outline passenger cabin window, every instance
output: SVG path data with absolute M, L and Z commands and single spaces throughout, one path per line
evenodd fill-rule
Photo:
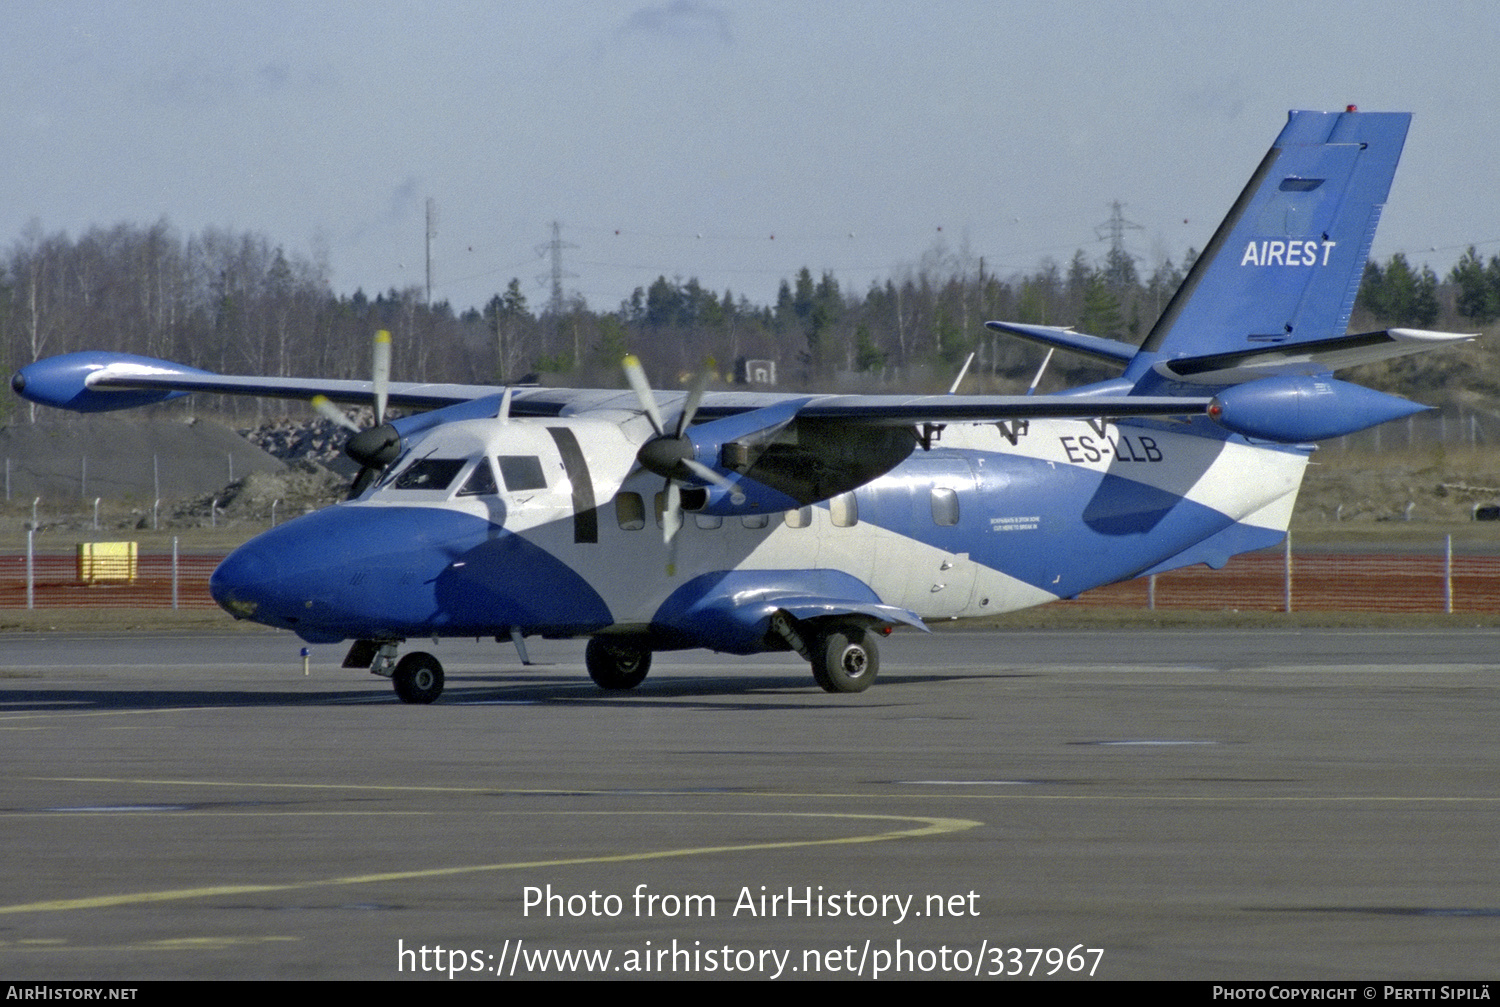
M 547 484 L 539 456 L 500 456 L 498 460 L 500 468 L 500 472 L 506 488 L 510 492 L 545 489 Z
M 698 514 L 695 517 L 695 522 L 698 528 L 708 530 L 712 530 L 722 528 L 723 520 L 722 516 Z
M 767 527 L 769 523 L 769 515 L 763 514 L 751 514 L 742 517 L 742 523 L 745 528 L 750 529 L 763 529 Z
M 428 457 L 416 460 L 397 476 L 392 485 L 394 490 L 418 490 L 439 491 L 447 489 L 467 463 L 467 459 L 440 459 Z
M 830 515 L 832 524 L 836 527 L 852 527 L 858 523 L 858 504 L 855 495 L 851 492 L 837 495 L 830 500 Z
M 937 526 L 956 526 L 959 521 L 959 502 L 956 491 L 952 488 L 936 487 L 931 490 L 931 505 L 933 520 Z
M 787 511 L 785 515 L 785 524 L 791 528 L 805 528 L 811 525 L 812 517 L 812 509 L 810 506 Z
M 487 458 L 481 457 L 477 462 L 472 472 L 459 491 L 458 496 L 498 495 L 498 488 L 491 467 Z
M 616 496 L 615 501 L 616 516 L 619 527 L 623 530 L 642 530 L 645 525 L 644 503 L 641 494 L 622 492 Z

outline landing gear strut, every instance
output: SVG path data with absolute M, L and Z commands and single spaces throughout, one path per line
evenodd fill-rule
M 586 648 L 585 661 L 589 675 L 598 686 L 607 690 L 628 690 L 636 687 L 646 678 L 651 662 L 651 651 L 642 645 L 622 640 L 607 641 L 596 636 L 590 640 Z

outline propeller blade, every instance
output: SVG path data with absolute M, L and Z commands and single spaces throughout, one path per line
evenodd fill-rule
M 676 432 L 677 437 L 682 437 L 686 431 L 700 405 L 710 379 L 712 375 L 713 363 L 711 359 L 705 364 L 696 377 L 678 421 Z
M 384 423 L 388 395 L 391 366 L 391 333 L 386 330 L 378 330 L 374 338 L 372 368 L 372 389 L 374 397 L 375 417 L 375 427 Z
M 320 394 L 313 397 L 311 403 L 315 410 L 325 418 L 357 434 L 361 428 L 327 397 Z
M 374 480 L 381 470 L 373 467 L 363 467 L 349 489 L 346 499 L 353 500 L 361 496 Z
M 680 530 L 683 522 L 681 502 L 681 492 L 678 483 L 674 480 L 668 480 L 665 489 L 665 499 L 663 513 L 663 520 L 664 544 L 670 545 Z
M 663 435 L 665 430 L 659 410 L 643 369 L 638 358 L 632 354 L 624 357 L 623 366 L 627 381 L 635 392 L 643 410 L 657 435 Z
M 674 480 L 668 480 L 665 489 L 666 496 L 663 517 L 664 542 L 668 551 L 666 571 L 669 576 L 674 576 L 676 571 L 677 545 L 677 538 L 683 523 L 680 487 Z

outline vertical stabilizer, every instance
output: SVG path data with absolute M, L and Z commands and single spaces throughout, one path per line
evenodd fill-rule
M 1405 113 L 1363 113 L 1352 111 L 1336 113 L 1295 111 L 1141 347 L 1126 376 L 1140 379 L 1153 361 L 1266 349 L 1334 338 L 1345 333 L 1373 238 L 1406 136 L 1411 116 Z

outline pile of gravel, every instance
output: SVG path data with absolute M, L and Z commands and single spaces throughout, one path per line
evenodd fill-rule
M 312 463 L 301 461 L 278 473 L 254 473 L 215 492 L 180 501 L 172 510 L 171 519 L 174 524 L 195 524 L 203 526 L 226 522 L 279 522 L 335 503 L 344 498 L 348 487 L 348 479 Z
M 287 463 L 310 463 L 352 478 L 358 467 L 343 454 L 343 448 L 350 434 L 348 430 L 320 416 L 301 419 L 286 418 L 270 419 L 253 428 L 239 430 L 240 435 L 267 453 Z M 373 424 L 371 409 L 351 410 L 351 419 L 363 428 Z

